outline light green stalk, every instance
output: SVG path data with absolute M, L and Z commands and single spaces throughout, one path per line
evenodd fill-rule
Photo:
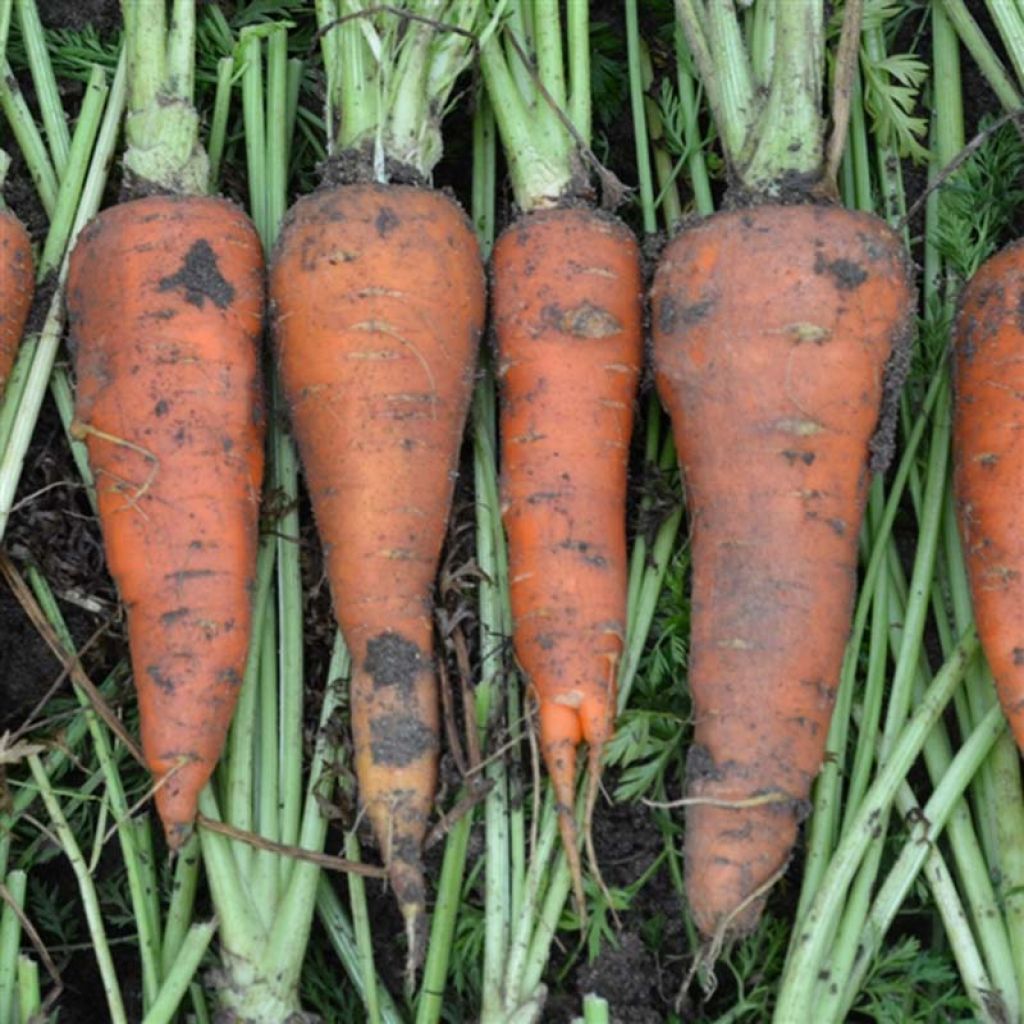
M 210 178 L 208 157 L 199 140 L 199 117 L 192 103 L 195 54 L 195 0 L 174 0 L 170 35 L 166 26 L 165 0 L 122 0 L 126 45 L 129 55 L 130 94 L 125 127 L 127 146 L 124 158 L 125 169 L 140 187 L 185 195 L 201 195 L 206 193 Z

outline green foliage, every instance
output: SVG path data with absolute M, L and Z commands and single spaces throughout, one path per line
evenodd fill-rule
M 864 106 L 872 121 L 874 132 L 881 145 L 894 149 L 898 155 L 924 161 L 929 153 L 921 141 L 927 130 L 927 118 L 914 114 L 922 86 L 928 77 L 928 66 L 912 54 L 895 54 L 874 60 L 862 51 L 861 67 L 864 79 Z
M 918 939 L 908 936 L 881 950 L 854 1006 L 854 1011 L 879 1024 L 926 1024 L 938 1020 L 973 1020 L 975 1015 L 972 1006 L 957 984 L 957 973 L 947 953 L 922 947 Z
M 989 133 L 982 144 L 943 186 L 940 194 L 938 247 L 943 256 L 963 280 L 969 279 L 983 262 L 1007 240 L 1024 197 L 1021 181 L 1024 174 L 1024 143 L 1015 124 L 1005 124 L 993 131 L 993 120 L 989 118 L 982 121 L 980 131 Z

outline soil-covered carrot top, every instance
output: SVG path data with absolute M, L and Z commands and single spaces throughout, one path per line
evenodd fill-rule
M 195 0 L 173 0 L 169 26 L 164 2 L 145 0 L 121 0 L 128 51 L 130 89 L 125 131 L 127 145 L 124 158 L 126 198 L 160 192 L 187 195 L 202 195 L 209 191 L 209 158 L 199 139 L 199 116 L 193 105 L 195 70 Z
M 326 185 L 362 182 L 427 184 L 442 153 L 440 125 L 456 82 L 496 24 L 496 17 L 487 18 L 482 0 L 405 0 L 383 5 L 364 0 L 317 0 L 316 6 L 327 85 L 326 116 L 329 158 L 323 171 Z

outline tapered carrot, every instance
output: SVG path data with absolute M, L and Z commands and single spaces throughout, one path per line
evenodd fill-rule
M 191 105 L 194 68 L 194 5 L 187 0 L 174 4 L 173 26 L 167 28 L 165 4 L 126 0 L 123 6 L 130 77 L 126 123 L 125 190 L 136 198 L 100 213 L 81 233 L 69 260 L 67 301 L 77 380 L 75 429 L 87 444 L 109 567 L 126 609 L 130 654 L 139 705 L 143 753 L 154 776 L 157 808 L 172 850 L 191 835 L 199 793 L 211 775 L 229 729 L 249 650 L 265 428 L 258 354 L 264 307 L 264 261 L 260 240 L 244 212 L 230 202 L 208 196 L 208 160 L 198 140 L 198 116 Z
M 688 758 L 687 868 L 689 904 L 699 927 L 708 935 L 728 918 L 731 929 L 742 933 L 755 923 L 764 900 L 748 900 L 786 864 L 822 757 L 856 589 L 857 540 L 869 476 L 869 443 L 878 421 L 884 376 L 896 333 L 904 324 L 910 294 L 901 247 L 892 232 L 876 218 L 836 208 L 763 206 L 718 215 L 678 235 L 663 254 L 651 296 L 658 390 L 672 418 L 691 518 L 693 575 L 689 683 L 695 707 L 695 739 Z
M 439 708 L 433 639 L 433 596 L 486 307 L 480 250 L 465 214 L 451 198 L 425 187 L 441 154 L 440 115 L 458 75 L 471 58 L 474 33 L 485 32 L 478 3 L 408 4 L 415 17 L 394 31 L 401 12 L 361 2 L 364 19 L 332 18 L 333 3 L 318 6 L 328 92 L 328 159 L 324 189 L 299 201 L 286 218 L 271 266 L 270 288 L 281 377 L 325 555 L 336 617 L 352 658 L 351 714 L 360 802 L 370 821 L 405 921 L 407 944 L 406 981 L 410 987 L 425 949 L 427 895 L 421 853 L 435 794 L 439 748 Z M 376 100 L 354 55 L 380 71 L 388 86 Z M 364 32 L 374 24 L 388 45 L 371 53 Z
M 560 830 L 581 922 L 586 914 L 574 805 L 578 745 L 587 741 L 589 770 L 584 815 L 584 833 L 592 869 L 601 884 L 589 825 L 599 786 L 601 757 L 614 728 L 617 677 L 626 627 L 626 477 L 635 397 L 642 360 L 642 285 L 638 247 L 632 233 L 612 215 L 595 211 L 582 157 L 590 138 L 589 4 L 570 5 L 565 42 L 569 82 L 563 72 L 563 39 L 558 5 L 521 5 L 506 26 L 506 50 L 498 37 L 481 48 L 481 65 L 506 155 L 520 218 L 498 239 L 493 258 L 495 324 L 500 358 L 501 402 L 500 418 L 504 519 L 508 542 L 514 648 L 539 712 L 541 750 L 553 785 Z M 535 54 L 543 91 L 517 74 L 528 40 L 516 38 L 513 25 L 525 22 L 548 43 Z
M 954 447 L 957 508 L 976 620 L 985 654 L 994 675 L 999 697 L 1019 746 L 1024 750 L 1024 636 L 1021 632 L 1024 608 L 1024 533 L 1021 529 L 1021 481 L 1024 477 L 1024 453 L 1019 406 L 1024 395 L 1024 325 L 1020 322 L 1024 299 L 1024 243 L 1016 242 L 985 262 L 965 288 L 956 327 Z
M 756 94 L 733 13 L 726 12 L 709 35 L 696 3 L 678 6 L 681 22 L 711 102 L 732 176 L 733 208 L 682 231 L 663 251 L 651 293 L 656 385 L 673 423 L 692 531 L 692 608 L 688 683 L 694 704 L 695 734 L 687 766 L 686 883 L 689 906 L 700 932 L 717 942 L 754 929 L 768 889 L 787 865 L 815 776 L 821 768 L 856 587 L 857 541 L 871 470 L 871 451 L 887 384 L 892 394 L 905 360 L 891 360 L 912 316 L 912 294 L 900 240 L 880 219 L 834 206 L 834 177 L 845 127 L 840 118 L 826 157 L 820 108 L 823 59 L 820 13 L 792 3 L 779 6 L 771 87 Z M 845 22 L 836 90 L 856 59 L 857 11 Z
M 157 196 L 119 205 L 101 214 L 82 234 L 71 258 L 67 296 L 78 381 L 76 416 L 93 469 L 109 567 L 127 609 L 129 641 L 140 708 L 143 751 L 158 782 L 156 803 L 172 846 L 180 845 L 190 832 L 199 791 L 209 778 L 224 742 L 241 681 L 248 647 L 263 459 L 258 347 L 263 305 L 262 249 L 248 218 L 230 203 L 213 198 Z
M 0 207 L 0 398 L 4 392 L 8 376 L 16 354 L 31 304 L 34 288 L 34 267 L 29 236 L 24 226 L 14 214 Z
M 588 744 L 589 771 L 588 822 L 600 777 L 600 759 L 614 727 L 616 680 L 625 632 L 627 566 L 625 524 L 626 474 L 635 395 L 643 353 L 639 251 L 632 234 L 619 221 L 584 207 L 528 213 L 503 234 L 494 250 L 494 312 L 500 359 L 502 468 L 504 520 L 508 536 L 515 651 L 539 708 L 541 750 L 555 791 L 564 846 L 569 857 L 581 912 L 583 907 L 574 808 L 577 746 L 584 740 Z
M 462 211 L 443 194 L 406 186 L 355 185 L 317 193 L 299 201 L 288 218 L 273 263 L 270 285 L 276 312 L 275 333 L 280 369 L 326 559 L 336 614 L 352 656 L 351 709 L 360 796 L 380 843 L 397 899 L 418 929 L 425 917 L 426 895 L 420 855 L 436 787 L 439 719 L 432 632 L 433 587 L 442 546 L 484 314 L 483 275 L 476 240 Z

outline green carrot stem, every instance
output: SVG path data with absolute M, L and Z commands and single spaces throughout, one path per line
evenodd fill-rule
M 128 1024 L 124 1004 L 103 923 L 101 909 L 93 881 L 72 830 L 62 812 L 38 755 L 32 754 L 26 759 L 50 818 L 54 833 L 71 867 L 77 881 L 91 942 L 101 979 L 111 1024 Z
M 1023 101 L 1019 91 L 999 58 L 981 30 L 964 0 L 941 0 L 944 12 L 956 30 L 957 34 L 981 71 L 1006 111 L 1020 110 Z
M 24 871 L 16 870 L 9 872 L 4 881 L 4 898 L 0 915 L 0 1020 L 11 1021 L 17 987 L 17 969 L 21 930 L 21 923 L 17 912 L 24 910 L 27 885 L 27 876 Z
M 637 0 L 626 0 L 625 14 L 630 95 L 637 170 L 645 234 L 653 234 L 657 229 L 653 181 L 650 160 L 650 150 L 647 132 L 646 111 L 643 82 L 643 70 L 639 32 Z M 584 3 L 576 5 L 584 8 Z
M 30 957 L 25 955 L 19 955 L 17 967 L 18 1000 L 20 1019 L 19 1024 L 32 1024 L 33 1020 L 38 1018 L 41 1007 L 41 998 L 38 963 Z
M 44 210 L 51 217 L 57 201 L 58 180 L 45 144 L 11 69 L 4 58 L 0 63 L 0 107 L 23 156 Z
M 220 172 L 226 135 L 234 72 L 234 57 L 230 55 L 221 58 L 218 62 L 214 105 L 208 142 L 209 166 L 208 191 L 212 193 L 216 191 L 220 180 Z
M 173 960 L 158 996 L 149 1008 L 141 1024 L 171 1024 L 179 1005 L 187 992 L 191 980 L 195 975 L 217 928 L 216 921 L 193 923 L 184 937 L 177 955 Z
M 879 818 L 886 814 L 899 786 L 953 693 L 962 680 L 968 664 L 978 651 L 977 637 L 972 633 L 965 636 L 939 673 L 899 735 L 888 737 L 888 755 L 853 822 L 837 848 L 830 869 L 806 915 L 799 922 L 784 973 L 774 1019 L 777 1024 L 802 1024 L 814 1017 L 808 1002 L 824 952 L 823 945 L 855 871 L 873 838 Z
M 68 169 L 70 157 L 70 134 L 57 83 L 51 64 L 44 30 L 40 20 L 35 0 L 19 0 L 17 6 L 22 39 L 24 45 L 42 120 L 45 129 L 51 157 L 58 179 L 62 181 Z
M 165 0 L 121 0 L 125 26 L 126 47 L 129 54 L 130 97 L 125 129 L 127 144 L 124 160 L 125 169 L 141 186 L 184 195 L 200 195 L 206 192 L 210 179 L 208 158 L 199 141 L 199 117 L 192 104 L 195 52 L 195 0 L 174 0 L 170 34 L 167 28 Z

